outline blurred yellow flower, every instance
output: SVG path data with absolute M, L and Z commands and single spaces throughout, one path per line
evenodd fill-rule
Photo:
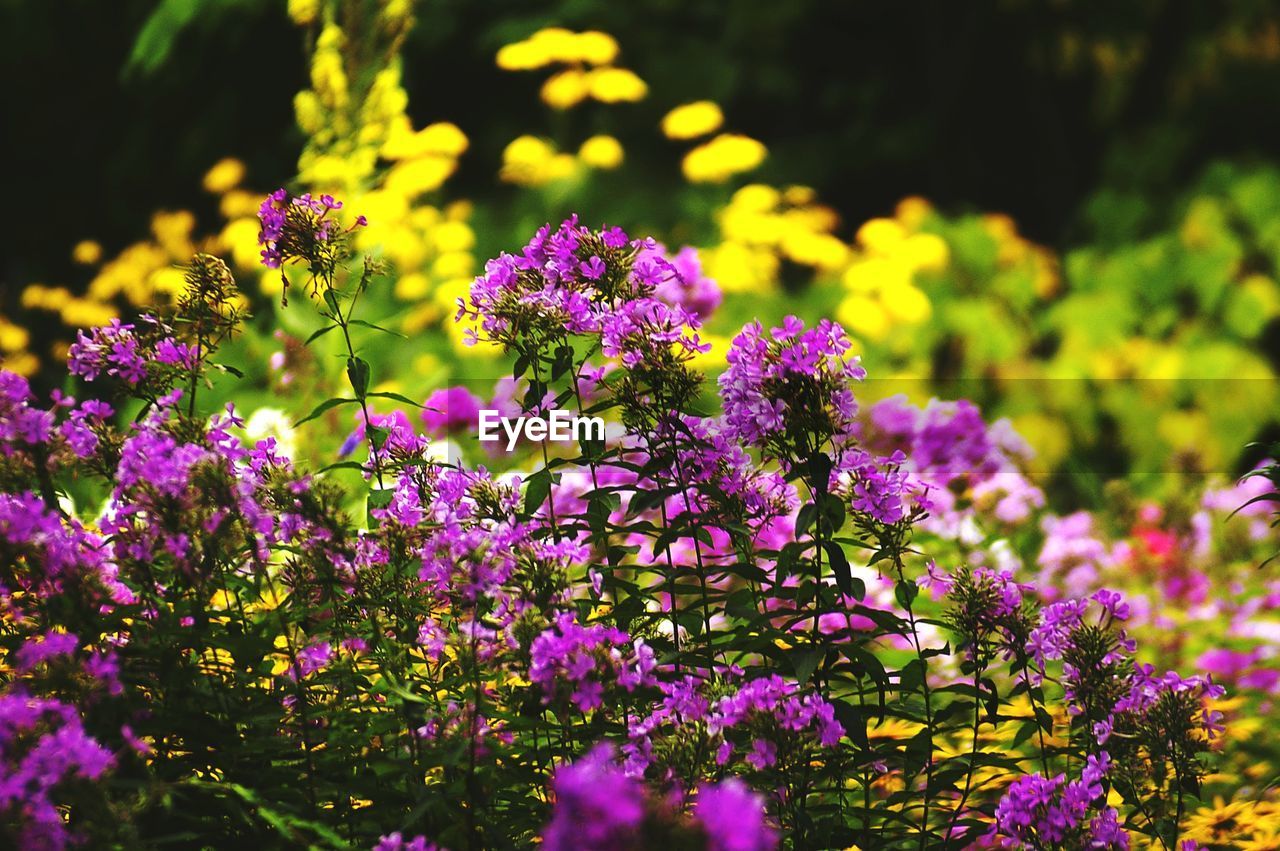
M 90 265 L 98 263 L 101 259 L 102 253 L 102 247 L 98 242 L 91 240 L 82 240 L 73 247 L 72 254 L 72 258 L 75 263 L 83 265 Z
M 439 278 L 444 279 L 463 277 L 471 275 L 475 265 L 474 257 L 468 251 L 448 251 L 442 253 L 437 257 L 432 266 L 432 273 Z
M 853 334 L 863 336 L 874 341 L 882 339 L 887 335 L 890 327 L 890 318 L 878 302 L 867 296 L 861 295 L 850 295 L 841 302 L 836 311 L 836 320 L 845 328 Z
M 597 169 L 610 170 L 617 168 L 623 163 L 624 153 L 622 146 L 615 137 L 607 135 L 597 135 L 589 138 L 579 147 L 578 157 L 587 165 Z
M 9 353 L 17 352 L 26 348 L 29 343 L 29 333 L 26 329 L 16 325 L 0 316 L 0 350 Z
M 410 198 L 439 189 L 456 170 L 458 160 L 437 156 L 426 156 L 400 162 L 391 168 L 385 179 L 385 190 Z
M 555 63 L 606 65 L 617 57 L 619 50 L 617 43 L 610 35 L 597 31 L 573 32 L 563 28 L 554 27 L 540 30 L 524 40 L 503 46 L 497 53 L 496 61 L 499 68 L 513 71 L 537 69 Z
M 599 31 L 585 31 L 577 35 L 573 42 L 573 49 L 577 59 L 592 65 L 602 65 L 607 64 L 615 60 L 619 52 L 618 44 L 612 36 Z
M 222 194 L 238 186 L 245 176 L 245 165 L 236 158 L 225 158 L 220 160 L 205 173 L 203 180 L 203 186 L 206 191 L 215 194 Z
M 195 217 L 191 212 L 184 210 L 171 212 L 163 211 L 154 213 L 151 224 L 152 233 L 157 242 L 169 255 L 171 260 L 186 262 L 195 251 L 191 236 L 195 226 Z
M 439 224 L 431 233 L 431 238 L 436 249 L 441 252 L 460 251 L 467 251 L 475 245 L 475 236 L 473 231 L 467 223 L 460 221 L 447 221 Z
M 635 102 L 644 98 L 648 92 L 647 84 L 632 71 L 613 67 L 595 69 L 588 76 L 589 90 L 593 98 L 604 103 Z
M 590 90 L 588 74 L 577 68 L 570 68 L 555 74 L 545 81 L 541 90 L 541 98 L 547 105 L 559 110 L 569 109 L 586 99 Z
M 394 160 L 431 155 L 454 157 L 460 156 L 468 147 L 469 141 L 461 129 L 449 122 L 439 122 L 431 124 L 414 133 L 407 116 L 402 116 L 391 123 L 387 138 L 380 151 L 383 157 Z
M 767 153 L 765 146 L 758 141 L 740 134 L 722 134 L 688 152 L 683 161 L 682 167 L 685 177 L 692 182 L 705 182 L 720 183 L 739 173 L 754 169 L 762 163 Z
M 914 230 L 920 227 L 933 210 L 932 205 L 924 198 L 917 196 L 910 196 L 900 200 L 895 209 L 895 216 L 903 226 L 910 230 Z
M 39 361 L 36 356 L 28 352 L 20 352 L 12 354 L 7 354 L 0 358 L 3 368 L 25 377 L 31 377 L 39 368 Z
M 916 287 L 909 285 L 889 288 L 881 294 L 881 304 L 890 316 L 899 321 L 913 324 L 925 321 L 931 314 L 931 307 L 928 297 Z
M 288 16 L 297 24 L 303 26 L 313 23 L 317 17 L 319 10 L 319 0 L 288 0 L 287 7 Z
M 233 189 L 222 196 L 219 203 L 219 211 L 223 218 L 230 220 L 241 217 L 256 216 L 258 208 L 261 202 L 261 198 L 259 194 L 240 189 Z
M 261 248 L 258 242 L 259 224 L 255 218 L 239 218 L 229 222 L 222 230 L 219 240 L 231 254 L 231 258 L 235 266 L 242 270 L 256 270 L 261 260 Z
M 892 219 L 884 218 L 874 218 L 864 223 L 855 234 L 856 241 L 869 251 L 882 254 L 892 253 L 907 236 L 905 228 L 898 222 Z
M 662 132 L 670 139 L 679 140 L 691 139 L 711 133 L 718 129 L 723 124 L 723 114 L 719 106 L 711 101 L 703 100 L 676 107 L 664 116 L 661 123 Z
M 425 297 L 430 291 L 430 280 L 424 275 L 420 273 L 410 273 L 398 277 L 395 282 L 394 291 L 397 298 L 406 301 L 416 301 Z
M 504 150 L 500 175 L 503 180 L 519 185 L 538 186 L 569 176 L 573 172 L 576 162 L 573 156 L 559 152 L 545 140 L 534 136 L 524 135 L 512 141 Z

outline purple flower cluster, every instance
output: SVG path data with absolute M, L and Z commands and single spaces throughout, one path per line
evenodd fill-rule
M 672 256 L 662 243 L 654 243 L 641 249 L 636 258 L 636 265 L 650 264 L 656 268 L 659 280 L 654 289 L 654 296 L 671 305 L 681 307 L 690 315 L 705 323 L 723 301 L 723 294 L 715 281 L 705 276 L 696 249 L 686 246 Z
M 576 762 L 558 769 L 553 776 L 552 787 L 555 797 L 553 816 L 542 834 L 542 847 L 550 851 L 612 851 L 633 846 L 646 815 L 645 789 L 640 782 L 630 777 L 615 764 L 612 746 L 598 746 Z
M 1109 769 L 1109 758 L 1105 752 L 1088 757 L 1079 779 L 1068 782 L 1064 774 L 1049 779 L 1038 773 L 1019 777 L 1010 786 L 998 804 L 992 831 L 1004 847 L 1077 847 L 1103 849 L 1129 849 L 1129 834 L 1119 825 L 1117 815 L 1112 808 L 1095 804 L 1104 796 L 1103 780 Z M 1091 820 L 1087 820 L 1091 811 L 1097 813 Z
M 459 299 L 458 319 L 467 316 L 478 319 L 485 338 L 509 345 L 530 334 L 535 338 L 598 331 L 602 317 L 618 304 L 652 291 L 659 278 L 653 263 L 635 264 L 635 251 L 651 243 L 631 240 L 619 227 L 596 232 L 579 224 L 576 216 L 564 221 L 556 230 L 544 224 L 518 256 L 504 253 L 486 263 L 485 273 L 474 280 L 468 300 Z M 478 338 L 473 330 L 470 337 L 473 342 Z
M 79 714 L 74 707 L 56 700 L 33 697 L 16 688 L 0 695 L 0 815 L 14 827 L 14 838 L 22 848 L 62 849 L 73 843 L 75 836 L 69 829 L 58 806 L 57 791 L 59 784 L 74 777 L 97 780 L 112 766 L 113 758 L 109 751 L 85 732 Z
M 626 302 L 603 317 L 600 324 L 602 352 L 609 357 L 616 357 L 626 368 L 635 369 L 645 366 L 654 367 L 669 363 L 673 357 L 678 361 L 686 360 L 697 353 L 709 351 L 710 346 L 701 342 L 697 333 L 699 320 L 678 305 L 672 306 L 656 298 L 640 298 Z
M 296 225 L 297 220 L 290 221 L 289 211 L 302 211 L 307 213 L 308 239 L 328 242 L 335 232 L 336 222 L 327 215 L 342 208 L 343 203 L 326 194 L 314 198 L 310 192 L 293 198 L 284 188 L 276 190 L 266 197 L 259 208 L 260 231 L 258 241 L 263 247 L 261 251 L 262 264 L 268 268 L 279 268 L 283 262 L 292 259 L 284 245 L 289 228 Z M 358 227 L 367 223 L 361 215 L 354 224 Z
M 71 344 L 68 354 L 68 366 L 71 373 L 92 381 L 105 374 L 119 378 L 130 385 L 137 385 L 147 376 L 148 356 L 135 333 L 136 325 L 123 323 L 118 319 L 112 319 L 109 325 L 94 328 L 88 335 L 83 331 L 78 332 L 77 340 Z
M 566 686 L 572 689 L 569 699 L 583 713 L 602 706 L 605 683 L 611 681 L 631 692 L 639 686 L 654 685 L 653 671 L 657 664 L 653 651 L 640 638 L 631 643 L 628 635 L 620 630 L 600 624 L 585 626 L 578 623 L 571 613 L 559 615 L 554 624 L 534 639 L 530 649 L 531 661 L 528 676 L 530 681 L 540 685 L 548 702 Z
M 840 326 L 825 319 L 809 330 L 799 318 L 788 315 L 781 326 L 773 328 L 767 335 L 759 322 L 748 323 L 734 339 L 726 358 L 730 367 L 718 378 L 725 423 L 731 438 L 772 451 L 781 458 L 804 456 L 831 440 L 840 446 L 853 434 L 857 406 L 850 384 L 866 377 L 857 357 L 848 355 L 851 343 Z
M 729 778 L 716 785 L 704 785 L 699 788 L 693 809 L 694 817 L 702 824 L 708 839 L 708 851 L 772 851 L 778 844 L 778 834 L 766 823 L 763 799 L 735 778 Z
M 31 393 L 29 384 L 25 378 L 7 370 L 0 370 L 0 450 L 7 454 L 11 451 L 8 444 L 19 443 L 34 445 L 47 442 L 54 425 L 54 414 L 33 407 L 34 398 Z
M 552 785 L 555 796 L 552 818 L 542 834 L 542 846 L 550 851 L 612 851 L 645 847 L 640 840 L 642 835 L 681 830 L 659 802 L 650 799 L 643 784 L 630 776 L 615 762 L 613 747 L 602 743 L 572 765 L 563 766 L 555 772 Z M 772 851 L 778 844 L 777 832 L 765 821 L 764 800 L 739 781 L 731 778 L 718 784 L 701 784 L 693 801 L 691 827 L 705 837 L 707 851 Z
M 713 683 L 690 676 L 671 682 L 665 681 L 659 684 L 663 697 L 649 714 L 632 722 L 629 731 L 630 740 L 624 747 L 628 772 L 637 776 L 644 775 L 655 762 L 655 745 L 659 739 L 681 736 L 694 728 L 704 730 L 711 741 L 719 766 L 728 766 L 736 754 L 755 770 L 766 770 L 778 762 L 780 737 L 791 736 L 823 748 L 836 747 L 846 732 L 835 718 L 834 706 L 815 693 L 802 693 L 798 685 L 777 675 L 746 680 L 730 693 L 715 697 L 708 696 Z

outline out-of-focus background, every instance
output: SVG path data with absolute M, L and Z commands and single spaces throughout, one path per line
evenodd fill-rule
M 489 379 L 505 372 L 500 360 L 461 345 L 451 306 L 490 255 L 519 247 L 539 224 L 573 214 L 655 236 L 714 281 L 724 301 L 706 320 L 711 373 L 735 328 L 750 317 L 834 315 L 856 339 L 872 377 L 862 396 L 972 397 L 989 416 L 1007 416 L 1038 452 L 1034 465 L 1060 507 L 1098 506 L 1110 478 L 1152 494 L 1179 488 L 1182 475 L 1244 473 L 1265 451 L 1246 444 L 1277 438 L 1275 373 L 1280 353 L 1280 10 L 1265 2 L 1103 4 L 1094 2 L 850 3 L 575 2 L 512 3 L 228 0 L 99 3 L 5 3 L 12 216 L 0 290 L 0 345 L 7 364 L 47 389 L 62 381 L 65 349 L 75 330 L 173 298 L 181 264 L 196 248 L 230 255 L 257 322 L 241 342 L 262 366 L 238 391 L 270 396 L 309 318 L 278 305 L 279 278 L 256 265 L 256 202 L 272 187 L 333 192 L 371 220 L 364 246 L 391 259 L 395 273 L 366 309 L 410 338 L 372 353 L 376 379 L 418 398 L 459 374 Z

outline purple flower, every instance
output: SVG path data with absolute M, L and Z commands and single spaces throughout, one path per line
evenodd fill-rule
M 421 417 L 426 431 L 433 436 L 439 437 L 456 431 L 475 427 L 482 400 L 462 386 L 434 390 L 426 400 Z
M 555 796 L 552 818 L 543 833 L 543 847 L 549 851 L 613 851 L 631 845 L 645 817 L 646 804 L 643 785 L 629 777 L 613 760 L 613 748 L 607 744 L 601 744 L 575 763 L 558 768 L 553 777 L 552 786 Z
M 708 837 L 708 851 L 772 851 L 778 844 L 778 834 L 766 823 L 763 799 L 734 777 L 713 786 L 703 786 L 699 789 L 693 811 L 695 817 L 702 825 Z
M 729 367 L 718 379 L 728 436 L 764 448 L 785 460 L 795 460 L 801 443 L 820 446 L 830 439 L 840 446 L 852 437 L 856 404 L 849 384 L 866 376 L 856 357 L 846 355 L 852 345 L 840 326 L 825 319 L 807 331 L 800 319 L 790 315 L 767 335 L 759 322 L 748 323 L 734 339 L 727 355 Z
M 373 847 L 372 851 L 447 851 L 434 843 L 429 842 L 424 836 L 419 835 L 406 840 L 399 831 L 390 834 L 381 836 L 378 843 Z

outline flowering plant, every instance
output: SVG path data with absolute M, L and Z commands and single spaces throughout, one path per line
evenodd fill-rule
M 1210 678 L 1159 671 L 1139 658 L 1127 601 L 1109 589 L 1057 600 L 976 554 L 942 570 L 935 558 L 957 554 L 950 531 L 976 521 L 984 493 L 1004 523 L 1030 516 L 1037 490 L 1016 472 L 1019 443 L 964 403 L 919 410 L 895 401 L 860 412 L 853 393 L 864 372 L 839 324 L 749 323 L 734 340 L 714 394 L 696 368 L 700 320 L 680 264 L 652 242 L 570 221 L 540 230 L 520 254 L 493 259 L 458 308 L 476 343 L 498 346 L 513 362 L 506 400 L 525 416 L 567 405 L 611 420 L 605 441 L 528 446 L 512 469 L 443 460 L 400 407 L 417 403 L 378 386 L 360 345 L 385 330 L 354 315 L 360 297 L 386 270 L 355 247 L 339 201 L 277 191 L 261 205 L 263 263 L 276 270 L 301 269 L 325 321 L 307 343 L 339 331 L 348 388 L 297 421 L 319 429 L 344 410 L 356 416 L 348 460 L 291 458 L 273 437 L 249 441 L 236 406 L 206 411 L 200 389 L 238 371 L 213 361 L 239 322 L 229 271 L 213 258 L 196 256 L 174 313 L 85 333 L 71 353 L 71 369 L 97 397 L 39 405 L 25 380 L 6 372 L 0 382 L 0 659 L 5 664 L 0 702 L 0 805 L 11 840 L 28 848 L 182 842 L 350 848 L 602 848 L 1124 848 L 1140 842 L 1175 848 L 1223 741 L 1222 688 Z M 451 418 L 430 410 L 423 420 L 443 430 Z

